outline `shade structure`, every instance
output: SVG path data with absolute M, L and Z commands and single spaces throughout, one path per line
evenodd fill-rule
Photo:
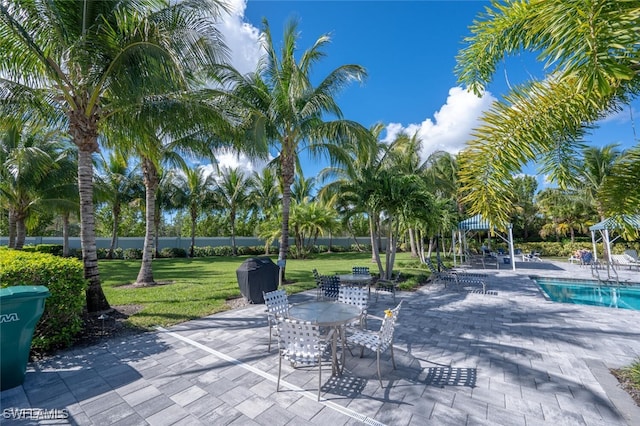
M 608 256 L 611 252 L 611 243 L 620 237 L 619 235 L 612 239 L 610 238 L 611 231 L 620 231 L 629 226 L 635 229 L 640 229 L 640 215 L 621 215 L 619 216 L 609 217 L 596 224 L 589 227 L 590 232 L 591 231 L 593 250 L 595 260 L 598 260 L 597 255 L 597 243 L 601 240 L 596 238 L 596 232 L 601 233 L 601 239 L 603 243 L 605 252 L 607 271 L 607 278 L 610 279 L 612 278 L 611 262 Z
M 613 230 L 617 230 L 622 229 L 625 224 L 632 227 L 636 229 L 640 229 L 640 215 L 623 215 L 619 217 L 610 217 L 596 224 L 589 227 L 589 231 Z
M 462 244 L 466 244 L 466 233 L 469 231 L 489 231 L 493 232 L 504 241 L 508 243 L 509 247 L 511 265 L 513 270 L 515 270 L 515 259 L 512 229 L 512 224 L 508 223 L 506 227 L 507 229 L 507 237 L 503 236 L 497 229 L 495 226 L 491 226 L 490 221 L 485 218 L 480 214 L 477 214 L 458 223 L 457 230 L 452 231 L 452 239 L 454 248 L 456 244 L 456 239 Z M 454 265 L 456 261 L 454 249 Z M 456 231 L 458 232 L 458 236 L 456 237 Z

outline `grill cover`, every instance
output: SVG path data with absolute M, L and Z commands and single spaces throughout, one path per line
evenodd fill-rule
M 278 286 L 278 280 L 279 268 L 269 257 L 256 257 L 245 260 L 236 271 L 239 287 L 242 294 L 250 303 L 263 304 L 264 300 L 262 292 L 268 292 L 276 290 Z

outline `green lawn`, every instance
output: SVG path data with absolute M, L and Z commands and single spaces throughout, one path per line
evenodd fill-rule
M 127 285 L 135 281 L 140 267 L 140 261 L 106 260 L 100 261 L 99 265 L 103 289 L 111 306 L 130 305 L 143 305 L 143 309 L 129 318 L 129 323 L 134 326 L 149 328 L 155 325 L 166 326 L 201 317 L 227 309 L 226 300 L 241 296 L 236 277 L 236 270 L 249 256 L 237 257 L 218 257 L 187 259 L 157 259 L 153 261 L 153 271 L 155 280 L 163 285 L 150 287 L 132 288 Z M 354 265 L 370 266 L 373 273 L 377 270 L 369 253 L 326 253 L 307 260 L 287 260 L 287 279 L 293 282 L 284 286 L 290 294 L 316 287 L 311 272 L 315 267 L 321 274 L 349 273 Z M 396 260 L 396 269 L 409 278 L 402 287 L 408 289 L 415 287 L 426 280 L 425 270 L 420 268 L 417 260 L 412 260 L 408 253 L 398 253 Z M 277 257 L 272 257 L 275 263 Z

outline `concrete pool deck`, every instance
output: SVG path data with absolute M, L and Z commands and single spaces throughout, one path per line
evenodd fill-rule
M 329 365 L 323 367 L 322 401 L 317 401 L 318 372 L 316 368 L 292 368 L 284 362 L 282 390 L 275 392 L 278 363 L 277 350 L 267 351 L 268 333 L 264 305 L 252 305 L 127 338 L 115 338 L 90 347 L 72 349 L 35 363 L 30 363 L 24 385 L 1 392 L 2 424 L 38 424 L 34 414 L 58 418 L 41 424 L 120 425 L 225 425 L 357 425 L 640 425 L 640 410 L 608 371 L 629 364 L 640 356 L 640 311 L 555 303 L 545 299 L 529 275 L 591 278 L 590 269 L 562 262 L 518 262 L 518 270 L 484 270 L 488 275 L 488 294 L 458 291 L 438 285 L 427 285 L 415 292 L 398 294 L 403 303 L 394 344 L 397 370 L 392 369 L 388 351 L 382 357 L 384 387 L 380 387 L 375 368 L 375 355 L 365 352 L 364 359 L 346 354 L 346 370 L 342 377 L 331 377 Z M 379 315 L 394 304 L 390 297 L 382 294 L 378 302 L 370 305 L 369 313 Z M 289 296 L 292 303 L 315 298 L 314 291 Z M 620 280 L 640 281 L 637 271 L 622 272 Z

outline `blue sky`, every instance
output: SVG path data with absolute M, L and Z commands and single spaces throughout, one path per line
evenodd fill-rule
M 223 31 L 231 51 L 233 64 L 242 71 L 252 71 L 260 54 L 258 43 L 263 18 L 268 19 L 274 42 L 279 43 L 285 22 L 295 16 L 299 21 L 299 51 L 309 48 L 321 34 L 331 34 L 331 43 L 326 50 L 327 55 L 313 71 L 318 80 L 340 65 L 351 63 L 365 66 L 369 76 L 363 84 L 355 83 L 339 95 L 338 100 L 345 118 L 356 121 L 367 127 L 380 122 L 386 125 L 386 138 L 390 140 L 402 129 L 412 135 L 416 130 L 423 141 L 423 159 L 438 148 L 454 153 L 462 149 L 481 113 L 489 107 L 491 101 L 506 94 L 509 84 L 515 85 L 533 76 L 542 76 L 543 69 L 532 54 L 521 54 L 507 59 L 496 74 L 484 97 L 480 99 L 468 93 L 458 83 L 454 71 L 456 54 L 464 45 L 462 39 L 470 34 L 468 27 L 489 2 L 481 1 L 308 1 L 230 0 L 235 11 L 225 19 Z M 623 148 L 631 147 L 634 137 L 630 111 L 603 120 L 599 129 L 589 136 L 586 142 L 599 146 L 619 142 Z M 305 177 L 314 176 L 325 164 L 320 161 L 303 158 Z M 253 169 L 260 167 L 243 158 L 238 159 L 227 156 L 221 158 L 222 164 Z M 640 100 L 632 104 L 634 118 L 640 116 Z M 526 173 L 534 173 L 535 169 L 527 167 Z

